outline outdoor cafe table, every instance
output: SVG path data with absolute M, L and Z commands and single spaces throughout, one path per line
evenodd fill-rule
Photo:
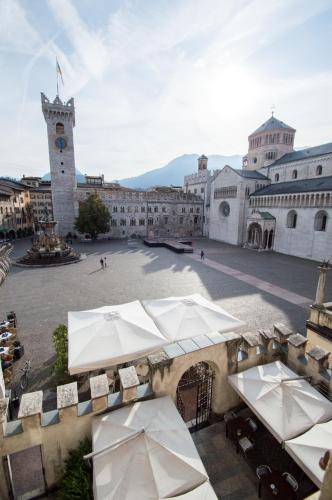
M 12 333 L 7 331 L 0 334 L 0 342 L 3 341 L 5 341 L 9 339 L 12 335 Z
M 233 440 L 237 440 L 240 437 L 249 437 L 252 435 L 253 431 L 250 425 L 243 417 L 239 416 L 238 416 L 228 422 L 227 423 L 226 429 L 226 433 L 229 438 Z
M 264 499 L 273 499 L 288 500 L 292 500 L 296 499 L 296 495 L 290 484 L 286 480 L 279 471 L 273 471 L 263 475 L 260 480 L 259 489 L 260 496 Z

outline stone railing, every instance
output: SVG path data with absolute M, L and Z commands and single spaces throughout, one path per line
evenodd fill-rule
M 12 245 L 8 243 L 7 244 L 0 246 L 0 287 L 1 285 L 5 279 L 9 271 L 10 265 L 10 260 L 9 256 L 12 249 Z

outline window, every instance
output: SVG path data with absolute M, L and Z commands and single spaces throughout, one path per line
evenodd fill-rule
M 120 226 L 126 226 L 126 219 L 121 219 L 120 222 Z
M 148 212 L 151 213 L 152 211 L 152 207 L 150 206 L 148 206 Z
M 295 179 L 297 179 L 298 174 L 297 170 L 293 170 L 292 174 L 292 178 Z
M 113 213 L 117 213 L 118 209 L 118 207 L 117 206 L 113 206 Z
M 166 207 L 162 207 L 162 212 L 165 213 L 166 211 Z
M 141 208 L 141 212 L 144 213 L 145 213 L 145 206 L 142 206 Z
M 120 212 L 123 213 L 125 212 L 125 207 L 123 206 L 120 207 Z
M 111 219 L 111 225 L 112 227 L 116 227 L 117 225 L 117 220 L 115 219 Z
M 222 216 L 227 217 L 229 216 L 230 212 L 230 206 L 228 202 L 224 201 L 221 204 L 220 202 L 219 210 Z
M 153 225 L 153 218 L 148 218 L 148 225 Z
M 198 213 L 200 213 L 200 209 L 198 206 L 196 209 L 197 214 Z
M 145 219 L 139 219 L 139 224 L 140 226 L 144 226 L 145 224 Z
M 295 210 L 292 210 L 288 212 L 287 217 L 287 227 L 290 228 L 296 228 L 297 220 L 297 214 Z
M 193 207 L 190 207 L 190 213 L 193 213 Z
M 316 169 L 316 175 L 322 175 L 322 165 L 318 165 Z
M 182 225 L 183 223 L 183 216 L 180 216 L 179 220 L 179 224 Z
M 56 134 L 61 135 L 59 134 L 64 134 L 65 130 L 64 132 L 64 125 L 62 123 L 58 122 L 57 124 L 56 122 Z
M 132 207 L 130 206 L 127 207 L 127 212 L 130 213 L 132 212 Z
M 157 213 L 158 211 L 158 206 L 155 206 L 154 208 L 154 212 Z
M 194 224 L 197 224 L 198 222 L 198 217 L 196 216 L 194 216 Z
M 194 194 L 197 194 L 197 189 L 195 187 L 194 192 Z
M 205 193 L 204 192 L 204 187 L 201 187 L 201 194 Z
M 254 157 L 253 159 L 253 163 L 256 164 L 257 162 L 257 157 Z
M 130 220 L 130 226 L 136 226 L 136 219 L 132 218 Z
M 279 180 L 279 175 L 277 172 L 275 175 L 275 182 L 278 182 Z
M 134 208 L 136 214 L 138 211 L 138 206 L 135 206 L 135 210 Z
M 168 216 L 164 216 L 164 224 L 168 224 Z
M 317 212 L 315 216 L 314 225 L 314 230 L 317 231 L 326 231 L 327 221 L 327 212 L 326 212 L 322 210 L 318 212 Z
M 185 207 L 182 207 L 182 213 L 185 213 L 186 211 Z

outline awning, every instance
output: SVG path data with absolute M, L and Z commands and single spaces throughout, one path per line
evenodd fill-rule
M 208 477 L 188 430 L 170 397 L 163 397 L 130 405 L 93 419 L 92 428 L 93 446 L 94 484 L 94 499 L 125 500 L 155 500 L 178 496 L 186 493 L 193 492 L 207 481 Z M 184 499 L 195 500 L 195 496 L 184 497 Z
M 208 481 L 191 491 L 182 495 L 181 495 L 174 497 L 170 497 L 158 500 L 218 500 L 216 495 L 210 483 Z
M 231 385 L 240 396 L 276 438 L 280 442 L 293 438 L 304 432 L 317 423 L 324 422 L 332 418 L 332 403 L 325 398 L 306 381 L 279 361 L 268 364 L 254 367 L 237 374 L 227 377 Z
M 208 300 L 199 294 L 192 294 L 192 295 L 181 297 L 171 297 L 163 299 L 151 300 L 146 300 L 142 302 L 144 307 L 148 313 L 154 320 L 160 330 L 170 342 L 172 342 L 210 333 L 216 331 L 222 332 L 234 331 L 242 327 L 245 323 L 232 316 L 211 301 Z
M 313 482 L 320 488 L 322 487 L 323 479 L 325 473 L 319 466 L 319 461 L 326 451 L 332 449 L 332 420 L 322 424 L 317 424 L 305 433 L 291 440 L 285 441 L 285 448 L 290 455 L 298 464 Z
M 156 326 L 153 321 L 147 314 L 138 300 L 130 303 L 114 306 L 107 306 L 92 310 L 73 312 L 68 312 L 68 368 L 70 374 L 74 374 L 98 369 L 131 361 L 151 353 L 156 349 L 168 343 Z

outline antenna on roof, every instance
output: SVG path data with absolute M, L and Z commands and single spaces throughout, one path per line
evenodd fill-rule
M 271 108 L 272 118 L 274 115 L 275 109 L 275 105 L 273 104 L 272 104 Z

